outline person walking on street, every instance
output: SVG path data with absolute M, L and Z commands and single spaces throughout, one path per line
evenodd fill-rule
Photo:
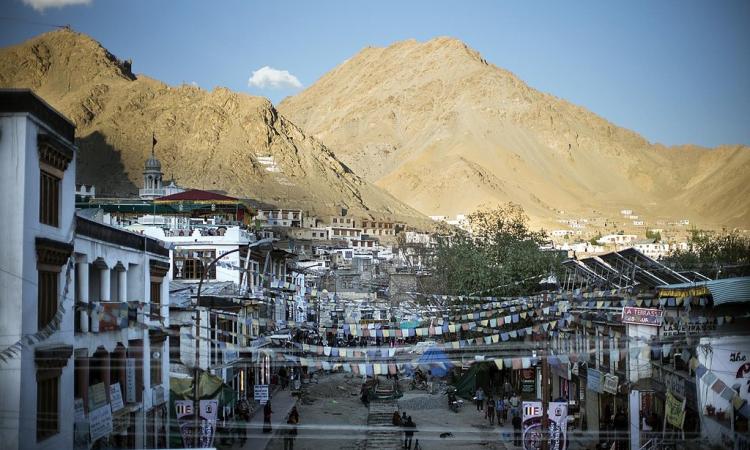
M 503 426 L 506 418 L 505 400 L 501 397 L 496 400 L 496 412 L 498 425 Z
M 405 439 L 404 440 L 404 449 L 411 450 L 412 442 L 413 435 L 416 430 L 416 424 L 412 420 L 411 416 L 409 416 L 404 426 Z
M 264 422 L 263 433 L 267 433 L 271 432 L 272 428 L 271 423 L 271 417 L 273 410 L 272 412 L 271 404 L 270 400 L 268 400 L 264 407 L 264 412 L 263 410 L 264 418 Z
M 487 410 L 486 411 L 486 415 L 489 421 L 490 425 L 494 425 L 495 417 L 495 401 L 492 395 L 490 395 L 487 400 L 486 405 Z
M 296 439 L 297 431 L 297 426 L 299 422 L 299 414 L 295 405 L 290 412 L 286 424 L 286 433 L 284 439 L 284 450 L 293 450 L 294 444 L 294 440 Z
M 514 392 L 510 399 L 511 413 L 514 416 L 519 415 L 519 410 L 518 410 L 520 402 L 520 399 Z
M 477 411 L 481 411 L 483 408 L 484 396 L 484 392 L 481 386 L 476 390 L 476 397 L 475 395 L 476 405 Z
M 514 431 L 514 446 L 521 446 L 522 441 L 521 432 L 522 424 L 522 420 L 519 414 L 514 414 L 512 419 L 512 423 Z

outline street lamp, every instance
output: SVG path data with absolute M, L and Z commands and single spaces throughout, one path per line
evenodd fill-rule
M 248 249 L 271 243 L 275 240 L 272 238 L 266 238 L 246 245 L 242 245 L 235 249 L 231 250 L 216 257 L 206 264 L 205 261 L 209 258 L 201 258 L 201 261 L 205 268 L 201 273 L 201 277 L 199 283 L 196 296 L 196 316 L 195 320 L 196 328 L 195 345 L 194 380 L 194 417 L 193 440 L 193 445 L 198 448 L 198 442 L 200 426 L 199 381 L 200 359 L 200 311 L 198 308 L 200 305 L 202 287 L 206 276 L 219 260 L 230 254 L 238 252 L 244 249 Z

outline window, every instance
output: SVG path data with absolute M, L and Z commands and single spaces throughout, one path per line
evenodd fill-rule
M 41 223 L 55 227 L 59 227 L 60 179 L 44 170 L 40 171 L 40 202 L 39 219 Z
M 54 317 L 56 313 L 58 305 L 58 272 L 43 270 L 38 270 L 38 329 L 42 329 L 50 323 Z
M 37 381 L 37 441 L 41 441 L 58 433 L 59 433 L 59 414 L 58 410 L 59 394 L 59 375 L 57 374 L 50 376 L 41 374 L 45 373 L 41 371 Z
M 161 294 L 161 281 L 150 281 L 150 313 L 151 319 L 156 320 L 160 320 Z
M 196 280 L 202 278 L 204 271 L 204 264 L 206 264 L 215 258 L 216 254 L 216 250 L 178 250 L 175 252 L 173 273 L 175 279 L 191 279 Z M 206 275 L 206 279 L 216 279 L 216 270 L 214 265 Z

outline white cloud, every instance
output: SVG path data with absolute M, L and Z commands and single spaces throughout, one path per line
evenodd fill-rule
M 92 0 L 23 0 L 23 3 L 27 5 L 40 12 L 42 12 L 48 8 L 61 8 L 66 6 L 75 5 L 86 5 L 90 4 Z
M 278 89 L 281 88 L 300 88 L 303 86 L 296 77 L 285 70 L 279 70 L 266 66 L 265 66 L 257 70 L 253 71 L 251 76 L 248 81 L 249 86 L 263 89 L 268 88 Z

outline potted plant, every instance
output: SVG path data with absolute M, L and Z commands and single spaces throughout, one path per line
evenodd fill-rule
M 709 404 L 704 408 L 706 408 L 706 412 L 708 416 L 714 416 L 715 412 L 715 408 L 713 405 Z

